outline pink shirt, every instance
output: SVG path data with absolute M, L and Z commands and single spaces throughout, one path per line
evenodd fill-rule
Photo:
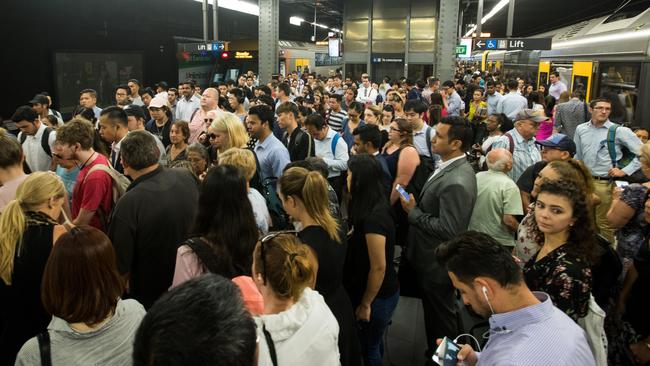
M 187 245 L 183 245 L 178 248 L 177 252 L 175 269 L 171 289 L 191 279 L 207 273 L 192 250 Z M 262 296 L 256 286 L 251 277 L 247 276 L 240 276 L 232 279 L 233 282 L 238 285 L 242 293 L 243 300 L 246 307 L 252 315 L 258 315 L 262 314 L 264 309 Z
M 197 142 L 199 137 L 202 132 L 206 131 L 209 125 L 205 123 L 206 116 L 208 112 L 203 111 L 202 109 L 198 109 L 194 116 L 188 125 L 190 130 L 189 143 L 190 144 Z M 218 115 L 223 112 L 219 109 L 215 109 L 214 112 Z
M 553 121 L 549 120 L 547 121 L 541 122 L 538 131 L 536 135 L 536 140 L 539 141 L 544 140 L 551 136 L 553 133 Z
M 7 204 L 15 198 L 17 189 L 20 184 L 27 178 L 27 175 L 23 174 L 18 177 L 12 180 L 6 182 L 4 185 L 0 186 L 0 213 Z

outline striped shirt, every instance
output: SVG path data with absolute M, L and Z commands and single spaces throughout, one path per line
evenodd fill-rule
M 335 112 L 331 110 L 330 111 L 328 115 L 327 122 L 328 126 L 333 130 L 337 132 L 341 132 L 343 125 L 345 119 L 347 119 L 347 113 L 345 110 L 341 109 L 339 112 Z
M 492 147 L 493 149 L 502 148 L 513 152 L 513 166 L 511 171 L 506 174 L 516 182 L 526 169 L 535 163 L 541 161 L 541 154 L 535 143 L 535 137 L 525 141 L 515 128 L 507 132 L 512 137 L 515 147 L 511 150 L 509 138 L 505 134 L 501 136 L 493 143 Z
M 569 365 L 591 366 L 596 364 L 594 358 L 586 339 L 584 331 L 570 318 L 560 310 L 554 306 L 549 296 L 542 292 L 532 292 L 541 303 L 506 313 L 492 315 L 489 320 L 490 326 L 490 337 L 482 353 L 477 352 L 478 364 L 484 366 L 497 365 L 502 366 L 515 365 L 538 366 L 554 365 L 558 366 Z

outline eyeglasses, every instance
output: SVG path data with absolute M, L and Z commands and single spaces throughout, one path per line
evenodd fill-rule
M 275 238 L 280 235 L 287 234 L 291 234 L 296 235 L 299 233 L 295 230 L 285 230 L 283 231 L 279 231 L 270 233 L 266 235 L 260 239 L 260 247 L 261 261 L 263 278 L 263 282 L 266 286 L 267 272 L 266 266 L 265 249 L 265 243 Z
M 214 133 L 210 133 L 207 135 L 210 140 L 212 140 L 216 139 L 216 134 Z
M 392 127 L 390 127 L 390 130 L 395 132 L 400 133 L 402 132 L 400 129 Z

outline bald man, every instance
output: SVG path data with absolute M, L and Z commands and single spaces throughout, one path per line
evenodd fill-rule
M 516 184 L 507 174 L 512 168 L 513 163 L 512 156 L 509 150 L 501 148 L 490 150 L 486 159 L 489 171 L 477 173 L 477 198 L 468 229 L 482 232 L 488 234 L 500 243 L 510 249 L 514 248 L 515 242 L 514 235 L 518 226 L 518 222 L 515 216 L 523 214 L 523 210 L 519 190 Z
M 208 127 L 212 122 L 210 119 L 212 120 L 222 112 L 218 106 L 219 98 L 220 94 L 218 89 L 214 88 L 207 88 L 202 92 L 200 103 L 200 107 L 192 116 L 189 125 L 190 133 L 189 140 L 189 144 L 198 142 L 199 136 L 206 131 Z M 209 116 L 207 112 L 215 111 L 215 117 Z

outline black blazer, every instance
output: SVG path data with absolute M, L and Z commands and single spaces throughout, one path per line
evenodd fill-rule
M 419 197 L 416 199 L 417 205 L 408 215 L 409 228 L 407 252 L 406 256 L 420 277 L 436 283 L 446 284 L 450 281 L 446 269 L 441 267 L 435 259 L 435 249 L 442 243 L 467 230 L 477 195 L 476 179 L 474 171 L 466 159 L 458 159 L 443 169 L 437 175 L 426 182 Z

